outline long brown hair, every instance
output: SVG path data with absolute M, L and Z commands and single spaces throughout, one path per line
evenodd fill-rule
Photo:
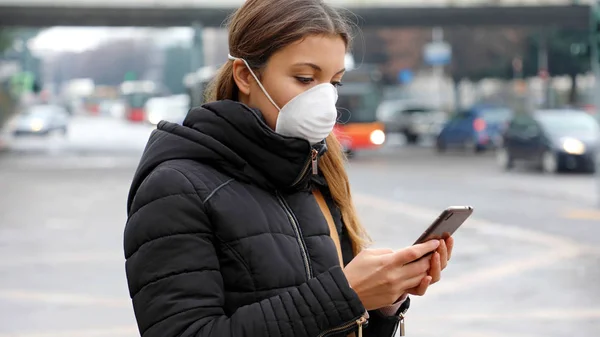
M 290 44 L 310 35 L 336 35 L 341 37 L 349 49 L 351 44 L 351 26 L 337 11 L 320 0 L 249 0 L 229 18 L 229 51 L 231 55 L 245 59 L 258 73 L 264 67 L 272 54 Z M 334 135 L 330 134 L 326 139 L 328 150 L 320 160 L 320 167 L 328 184 L 333 198 L 340 210 L 351 240 L 354 252 L 357 255 L 368 243 L 369 239 L 357 216 L 352 200 L 348 176 L 345 169 L 345 158 L 340 144 Z M 238 100 L 238 89 L 233 77 L 233 62 L 227 62 L 221 68 L 206 92 L 206 102 L 227 99 Z

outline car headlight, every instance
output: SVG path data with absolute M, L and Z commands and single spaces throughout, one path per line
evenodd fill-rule
M 382 145 L 385 141 L 385 137 L 386 139 L 385 133 L 381 130 L 373 130 L 370 135 L 370 142 L 376 145 Z
M 31 121 L 30 127 L 32 131 L 37 132 L 42 130 L 44 126 L 44 122 L 42 120 L 38 119 L 35 119 Z
M 579 155 L 585 153 L 586 149 L 585 144 L 579 140 L 572 138 L 564 138 L 562 141 L 562 147 L 564 151 L 570 154 Z
M 162 120 L 160 114 L 154 113 L 150 113 L 148 117 L 148 121 L 152 124 L 156 125 Z

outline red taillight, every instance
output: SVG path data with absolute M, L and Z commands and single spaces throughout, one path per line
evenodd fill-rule
M 130 121 L 137 122 L 141 122 L 143 121 L 145 117 L 145 113 L 143 109 L 137 108 L 130 108 L 129 111 L 128 116 L 128 120 Z
M 478 132 L 484 131 L 486 127 L 486 124 L 484 120 L 479 118 L 474 120 L 473 125 L 474 130 Z

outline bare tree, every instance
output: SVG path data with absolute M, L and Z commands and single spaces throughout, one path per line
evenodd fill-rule
M 97 84 L 108 85 L 117 85 L 123 81 L 126 73 L 131 72 L 136 73 L 141 78 L 148 68 L 148 60 L 155 55 L 152 54 L 152 46 L 150 42 L 145 40 L 138 41 L 127 39 L 114 41 L 104 44 L 93 50 L 86 51 L 81 53 L 64 53 L 61 57 L 59 61 L 57 76 L 59 76 L 61 81 L 76 78 L 92 78 Z

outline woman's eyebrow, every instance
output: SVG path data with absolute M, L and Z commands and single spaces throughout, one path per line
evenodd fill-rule
M 302 63 L 297 63 L 293 65 L 296 66 L 308 66 L 312 68 L 317 71 L 322 71 L 322 68 L 319 66 L 313 63 L 307 62 L 300 62 Z M 336 73 L 336 75 L 340 74 L 346 71 L 346 69 L 344 68 L 342 69 Z

